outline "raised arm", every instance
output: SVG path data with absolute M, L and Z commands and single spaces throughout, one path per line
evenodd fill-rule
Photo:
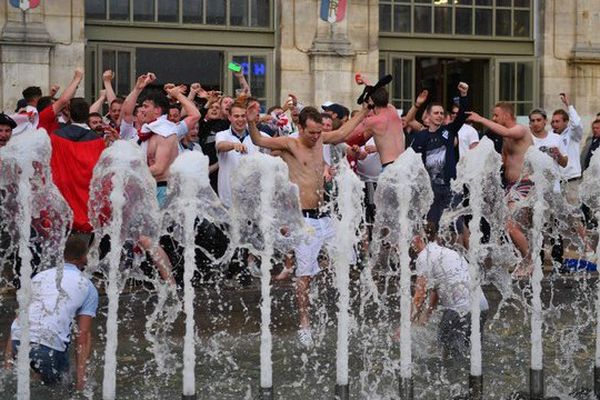
M 188 130 L 193 128 L 195 124 L 199 121 L 200 117 L 200 112 L 192 101 L 182 93 L 182 89 L 183 88 L 179 87 L 168 88 L 167 92 L 170 97 L 180 102 L 181 105 L 186 114 L 185 119 L 180 123 L 184 123 L 187 126 Z
M 363 103 L 363 108 L 357 113 L 349 121 L 344 124 L 337 130 L 329 132 L 323 132 L 322 135 L 324 144 L 337 144 L 345 141 L 350 134 L 357 128 L 361 121 L 366 117 L 369 112 L 369 110 L 366 105 L 366 103 Z
M 112 70 L 107 70 L 103 72 L 102 78 L 104 87 L 106 91 L 106 96 L 109 107 L 116 98 L 117 97 L 112 85 L 112 81 L 114 77 L 114 74 Z
M 571 130 L 572 140 L 579 142 L 583 139 L 583 128 L 581 119 L 574 107 L 570 102 L 569 97 L 563 93 L 560 95 L 562 103 L 566 106 L 569 117 L 569 123 Z
M 468 117 L 467 120 L 472 122 L 481 124 L 487 128 L 500 136 L 517 140 L 521 139 L 528 134 L 527 130 L 521 125 L 516 125 L 510 128 L 504 126 L 485 118 L 474 112 L 467 112 Z
M 241 88 L 246 95 L 247 96 L 251 96 L 251 92 L 249 84 L 248 84 L 242 71 L 238 72 L 235 72 L 234 75 L 237 79 L 241 87 Z
M 261 135 L 256 125 L 259 118 L 259 102 L 252 102 L 247 109 L 247 120 L 249 132 L 253 143 L 258 146 L 272 150 L 289 150 L 290 143 L 293 139 L 286 137 L 270 137 Z
M 123 104 L 121 114 L 121 120 L 129 124 L 133 123 L 133 113 L 139 96 L 145 87 L 156 79 L 156 76 L 152 73 L 148 73 L 139 76 L 133 89 L 126 98 Z
M 458 135 L 458 132 L 466 121 L 467 117 L 465 113 L 468 106 L 468 102 L 467 95 L 469 87 L 466 83 L 460 82 L 458 86 L 459 95 L 459 108 L 458 113 L 455 118 L 453 122 L 448 125 L 448 130 L 456 136 Z
M 63 92 L 58 100 L 54 102 L 52 106 L 56 116 L 67 105 L 74 96 L 81 81 L 83 77 L 83 69 L 79 67 L 74 70 L 74 76 L 70 84 L 66 88 Z
M 96 101 L 91 105 L 89 111 L 90 113 L 95 112 L 96 112 L 100 113 L 103 105 L 106 100 L 106 90 L 102 89 L 104 90 L 100 90 L 100 95 Z
M 415 102 L 411 107 L 407 113 L 405 117 L 405 123 L 415 130 L 421 130 L 425 127 L 416 120 L 416 115 L 418 111 L 425 103 L 428 97 L 428 90 L 422 90 L 419 94 Z

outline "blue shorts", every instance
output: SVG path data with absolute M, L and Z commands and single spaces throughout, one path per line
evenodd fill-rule
M 30 359 L 30 366 L 36 373 L 40 374 L 42 382 L 47 385 L 52 385 L 61 381 L 63 375 L 67 373 L 69 369 L 69 361 L 68 354 L 66 350 L 62 352 L 40 344 L 31 342 Z M 18 353 L 18 349 L 20 345 L 20 341 L 14 340 L 12 342 L 13 351 L 15 355 Z
M 159 209 L 163 207 L 167 198 L 167 186 L 165 185 L 160 185 L 162 186 L 157 186 L 157 198 L 159 206 Z

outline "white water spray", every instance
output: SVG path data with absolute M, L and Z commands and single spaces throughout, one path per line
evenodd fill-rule
M 349 334 L 350 326 L 349 304 L 350 298 L 350 265 L 353 261 L 353 254 L 355 250 L 355 246 L 361 238 L 357 234 L 362 216 L 362 206 L 363 184 L 358 177 L 350 168 L 347 162 L 344 158 L 338 165 L 338 172 L 335 179 L 337 191 L 336 201 L 340 218 L 334 218 L 336 236 L 333 261 L 335 269 L 336 284 L 339 296 L 338 301 L 338 314 L 336 364 L 336 385 L 348 385 Z
M 303 224 L 299 203 L 297 186 L 290 183 L 287 165 L 279 158 L 258 153 L 242 158 L 239 166 L 233 175 L 232 184 L 233 201 L 230 216 L 232 220 L 232 244 L 248 248 L 251 254 L 260 255 L 261 263 L 261 341 L 260 349 L 261 387 L 267 389 L 272 388 L 272 338 L 270 329 L 271 313 L 270 281 L 271 260 L 275 247 L 283 252 L 292 247 L 301 231 Z
M 195 293 L 192 282 L 196 268 L 195 261 L 195 248 L 196 226 L 205 219 L 212 223 L 217 223 L 221 224 L 227 222 L 227 213 L 210 185 L 208 174 L 208 158 L 199 152 L 186 152 L 178 156 L 170 168 L 170 175 L 168 185 L 168 194 L 163 213 L 163 231 L 169 228 L 173 228 L 173 238 L 181 243 L 184 249 L 184 294 L 185 332 L 183 350 L 183 396 L 192 396 L 196 394 L 195 379 L 195 363 L 196 365 L 194 306 Z
M 583 203 L 587 205 L 597 221 L 600 221 L 600 151 L 596 151 L 592 157 L 589 166 L 583 174 L 583 178 L 580 187 L 580 195 Z M 596 315 L 597 320 L 596 325 L 595 350 L 595 366 L 600 368 L 600 284 L 597 283 Z M 595 261 L 597 265 L 600 263 L 600 238 L 597 244 Z
M 429 176 L 422 162 L 421 156 L 415 153 L 412 149 L 408 149 L 392 164 L 387 167 L 379 177 L 375 198 L 375 202 L 377 211 L 374 228 L 373 254 L 377 255 L 384 245 L 388 244 L 400 255 L 400 290 L 401 294 L 400 305 L 401 312 L 400 321 L 400 349 L 401 353 L 400 368 L 400 377 L 404 379 L 412 379 L 411 322 L 411 293 L 410 282 L 411 276 L 409 250 L 411 240 L 416 233 L 432 203 L 433 197 Z
M 125 141 L 118 141 L 103 152 L 95 168 L 90 186 L 90 196 L 89 209 L 90 221 L 100 238 L 110 235 L 111 246 L 108 258 L 108 285 L 106 291 L 108 299 L 108 309 L 106 331 L 106 341 L 103 384 L 103 400 L 112 400 L 116 398 L 116 380 L 117 364 L 119 296 L 130 271 L 120 270 L 122 244 L 128 241 L 137 242 L 144 236 L 156 243 L 159 229 L 158 218 L 158 207 L 155 191 L 155 183 L 147 167 L 143 154 L 136 145 Z
M 543 276 L 542 262 L 540 253 L 543 245 L 543 230 L 546 219 L 545 215 L 548 208 L 547 200 L 552 194 L 555 183 L 558 178 L 554 160 L 533 146 L 528 149 L 525 156 L 524 177 L 528 174 L 534 185 L 527 203 L 532 209 L 533 213 L 530 240 L 530 250 L 532 266 L 531 284 L 532 288 L 531 333 L 531 370 L 541 371 L 543 367 L 542 331 L 543 321 L 541 293 L 541 283 Z
M 480 319 L 481 277 L 481 266 L 486 255 L 481 244 L 483 235 L 480 226 L 480 221 L 483 216 L 488 222 L 499 219 L 498 223 L 489 225 L 504 225 L 504 219 L 507 209 L 502 188 L 500 171 L 502 164 L 501 156 L 496 152 L 492 141 L 484 137 L 476 147 L 468 151 L 465 157 L 460 160 L 457 167 L 457 178 L 452 184 L 454 192 L 462 192 L 464 186 L 468 187 L 470 214 L 472 215 L 471 232 L 469 243 L 469 264 L 471 303 L 470 372 L 471 376 L 482 376 L 482 364 Z M 500 203 L 495 205 L 493 199 L 501 199 Z
M 5 220 L 1 224 L 3 228 L 7 228 L 11 243 L 14 248 L 18 247 L 18 255 L 21 261 L 20 274 L 20 287 L 17 293 L 19 308 L 18 316 L 20 335 L 20 344 L 17 362 L 17 399 L 22 400 L 30 399 L 30 355 L 31 343 L 29 307 L 31 303 L 32 289 L 31 276 L 33 272 L 32 265 L 33 258 L 32 249 L 35 248 L 41 261 L 38 271 L 51 266 L 57 266 L 57 286 L 61 292 L 60 281 L 63 269 L 62 258 L 66 236 L 72 222 L 72 212 L 52 181 L 50 169 L 51 144 L 48 136 L 44 130 L 30 130 L 11 139 L 6 146 L 0 149 L 0 192 Z M 35 237 L 31 236 L 31 231 L 35 231 Z

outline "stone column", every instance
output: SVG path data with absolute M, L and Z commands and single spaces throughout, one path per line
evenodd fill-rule
M 309 51 L 310 63 L 310 71 L 312 76 L 314 92 L 314 104 L 318 106 L 327 100 L 350 106 L 353 102 L 352 96 L 353 86 L 353 68 L 355 57 L 355 52 L 349 39 L 347 31 L 348 17 L 351 12 L 351 4 L 348 4 L 344 21 L 333 23 L 326 22 L 318 18 L 317 32 Z
M 319 105 L 328 100 L 339 102 L 351 109 L 357 107 L 356 100 L 363 89 L 354 84 L 354 72 L 366 73 L 371 80 L 376 80 L 378 76 L 378 0 L 349 0 L 346 18 L 341 22 L 332 25 L 319 19 L 320 0 L 280 0 L 280 42 L 279 47 L 281 87 L 280 100 L 284 101 L 288 93 L 295 93 L 304 104 Z
M 21 97 L 22 90 L 28 86 L 40 86 L 43 93 L 47 94 L 51 85 L 57 83 L 64 89 L 72 78 L 74 69 L 79 66 L 84 67 L 84 2 L 79 0 L 60 0 L 42 1 L 37 8 L 28 10 L 24 15 L 22 11 L 9 5 L 7 0 L 2 0 L 0 4 L 0 24 L 2 28 L 0 34 L 0 106 L 7 112 L 13 112 L 17 102 Z M 77 96 L 83 95 L 83 88 L 79 88 Z
M 50 53 L 53 46 L 43 20 L 40 9 L 29 10 L 25 12 L 13 7 L 7 6 L 5 1 L 5 14 L 6 19 L 0 35 L 1 40 L 0 51 L 1 74 L 0 99 L 3 110 L 8 113 L 14 112 L 17 101 L 21 98 L 21 91 L 28 86 L 40 86 L 45 93 L 50 85 L 49 79 L 50 73 Z

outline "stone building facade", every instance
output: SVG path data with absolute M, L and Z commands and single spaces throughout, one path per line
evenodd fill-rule
M 189 83 L 198 80 L 207 87 L 233 92 L 237 85 L 227 68 L 229 60 L 241 63 L 256 94 L 265 105 L 277 104 L 293 92 L 306 104 L 318 104 L 330 100 L 352 106 L 361 89 L 354 84 L 354 74 L 360 71 L 373 79 L 385 73 L 392 73 L 395 78 L 389 89 L 396 107 L 407 109 L 420 89 L 428 88 L 436 99 L 449 104 L 455 94 L 454 87 L 459 79 L 471 83 L 474 108 L 486 114 L 497 100 L 514 101 L 521 116 L 536 105 L 552 110 L 560 106 L 558 93 L 569 93 L 581 114 L 589 121 L 600 109 L 600 99 L 596 96 L 600 71 L 600 35 L 595 34 L 600 22 L 600 2 L 593 0 L 433 0 L 429 3 L 415 0 L 348 0 L 347 17 L 340 23 L 330 24 L 319 19 L 320 0 L 260 0 L 211 2 L 196 0 L 51 0 L 43 0 L 38 8 L 23 13 L 4 0 L 0 4 L 0 21 L 2 25 L 0 97 L 4 110 L 12 111 L 24 87 L 35 84 L 46 90 L 53 83 L 67 85 L 75 66 L 86 65 L 85 96 L 94 98 L 101 86 L 100 71 L 108 67 L 116 71 L 115 85 L 120 95 L 128 92 L 137 74 L 156 68 L 160 80 Z
M 84 64 L 85 37 L 84 32 L 84 5 L 82 0 L 42 1 L 39 7 L 24 12 L 11 6 L 7 0 L 1 0 L 0 5 L 0 24 L 2 28 L 0 36 L 0 103 L 4 111 L 13 112 L 17 102 L 21 97 L 21 91 L 28 86 L 40 86 L 45 94 L 53 83 L 58 83 L 64 87 L 72 77 L 73 69 Z M 79 92 L 83 96 L 83 87 Z

